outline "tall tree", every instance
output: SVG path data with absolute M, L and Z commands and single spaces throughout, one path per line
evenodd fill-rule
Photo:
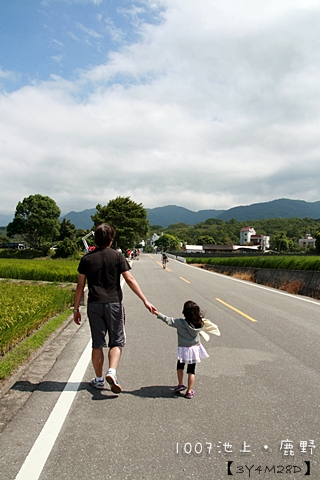
M 101 206 L 99 203 L 96 207 L 97 211 L 91 218 L 95 226 L 104 222 L 111 224 L 116 230 L 116 236 L 115 241 L 116 245 L 122 249 L 132 248 L 139 244 L 141 240 L 146 239 L 149 228 L 149 223 L 147 219 L 147 212 L 141 203 L 138 204 L 130 199 L 130 197 L 119 197 L 109 201 L 109 203 L 105 206 Z
M 64 218 L 61 223 L 60 226 L 60 231 L 59 235 L 58 240 L 64 240 L 65 238 L 69 238 L 74 241 L 76 236 L 76 227 L 71 221 Z
M 22 236 L 25 242 L 32 248 L 37 247 L 45 241 L 50 241 L 59 234 L 59 228 L 60 224 L 59 219 L 61 212 L 54 200 L 47 196 L 37 194 L 24 198 L 22 202 L 18 202 L 15 214 L 13 221 L 8 224 L 7 229 L 7 234 L 11 237 L 17 234 Z
M 170 250 L 176 249 L 180 246 L 180 242 L 179 239 L 172 235 L 168 234 L 162 234 L 159 239 L 155 241 L 155 245 L 160 247 L 160 246 L 165 250 Z
M 213 237 L 209 235 L 203 235 L 199 237 L 197 241 L 197 245 L 211 244 L 215 244 L 215 241 Z
M 320 253 L 320 231 L 318 231 L 315 235 L 316 243 L 315 241 L 315 246 L 317 253 Z

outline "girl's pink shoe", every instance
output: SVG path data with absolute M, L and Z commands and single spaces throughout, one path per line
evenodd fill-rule
M 174 392 L 177 393 L 187 389 L 187 387 L 185 385 L 181 384 L 179 385 L 174 388 Z
M 190 390 L 192 391 L 186 393 L 185 396 L 185 398 L 190 399 L 192 399 L 193 398 L 195 393 L 194 390 Z

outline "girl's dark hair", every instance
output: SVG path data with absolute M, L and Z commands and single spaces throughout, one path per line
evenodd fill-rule
M 104 247 L 110 246 L 114 239 L 116 234 L 114 227 L 113 227 L 107 223 L 101 223 L 96 227 L 94 236 L 96 245 L 101 248 Z
M 182 313 L 183 313 L 187 322 L 192 326 L 196 328 L 202 328 L 203 326 L 203 320 L 204 316 L 200 308 L 195 302 L 191 301 L 187 301 L 184 305 Z

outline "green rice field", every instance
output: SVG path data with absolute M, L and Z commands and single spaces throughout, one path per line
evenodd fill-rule
M 36 259 L 32 260 L 28 259 L 20 259 L 0 258 L 0 278 L 4 278 L 41 281 L 58 282 L 71 282 L 76 283 L 78 274 L 77 273 L 78 261 L 68 260 L 44 260 Z
M 188 257 L 186 261 L 191 264 L 194 263 L 198 264 L 217 265 L 241 267 L 248 267 L 261 268 L 276 269 L 299 270 L 303 270 L 320 271 L 320 256 L 280 256 L 259 256 L 255 257 L 251 256 L 243 257 L 230 257 L 192 258 Z
M 3 355 L 10 350 L 13 346 L 32 333 L 50 318 L 64 310 L 73 303 L 74 295 L 74 287 L 67 285 L 62 287 L 52 284 L 31 284 L 27 283 L 0 281 L 0 354 Z

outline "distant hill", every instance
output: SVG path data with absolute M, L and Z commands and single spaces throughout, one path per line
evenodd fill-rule
M 14 216 L 13 214 L 11 215 L 0 214 L 0 226 L 4 226 L 5 227 L 12 221 Z
M 217 218 L 226 222 L 233 218 L 241 222 L 255 220 L 264 220 L 268 218 L 309 218 L 320 219 L 320 202 L 306 202 L 303 200 L 290 200 L 286 197 L 281 199 L 263 203 L 254 203 L 251 205 L 229 208 L 229 210 L 201 210 L 195 212 L 186 208 L 175 205 L 167 205 L 164 207 L 146 208 L 148 215 L 148 219 L 151 225 L 160 225 L 165 228 L 174 223 L 185 223 L 189 225 L 194 225 L 197 223 L 203 222 L 209 218 Z M 90 217 L 96 213 L 96 208 L 91 208 L 78 212 L 70 212 L 60 218 L 61 221 L 64 217 L 80 229 L 88 230 L 94 226 Z M 13 219 L 13 215 L 5 215 L 0 213 L 0 226 L 6 227 Z
M 320 219 L 320 201 L 311 203 L 301 200 L 279 199 L 268 202 L 254 204 L 246 206 L 240 206 L 229 209 L 220 214 L 217 218 L 227 221 L 233 218 L 239 221 L 262 220 L 272 218 L 307 218 Z
M 148 215 L 148 219 L 151 225 L 159 225 L 165 228 L 171 224 L 180 223 L 185 223 L 191 226 L 204 221 L 210 218 L 215 218 L 227 221 L 234 219 L 240 221 L 245 221 L 262 220 L 270 218 L 307 218 L 320 219 L 320 201 L 316 202 L 308 202 L 301 200 L 279 199 L 268 202 L 235 207 L 227 210 L 201 210 L 197 212 L 178 206 L 174 205 L 152 208 L 146 208 Z M 72 211 L 61 217 L 69 220 L 79 229 L 89 230 L 94 226 L 90 217 L 96 213 L 95 207 L 78 212 Z M 13 218 L 13 216 L 5 215 L 0 215 L 0 225 L 6 226 Z
M 92 209 L 87 209 L 83 211 L 79 212 L 72 211 L 65 215 L 60 218 L 61 221 L 64 217 L 67 221 L 68 220 L 75 225 L 77 229 L 82 229 L 87 230 L 92 229 L 93 225 L 93 223 L 90 217 L 96 213 L 96 208 L 90 208 Z
M 148 215 L 148 219 L 151 225 L 159 225 L 165 227 L 171 224 L 180 223 L 185 223 L 189 225 L 193 225 L 197 223 L 202 222 L 209 218 L 215 218 L 224 211 L 222 210 L 203 210 L 196 212 L 187 209 L 183 207 L 172 205 L 161 207 L 157 207 L 152 209 L 146 208 Z

